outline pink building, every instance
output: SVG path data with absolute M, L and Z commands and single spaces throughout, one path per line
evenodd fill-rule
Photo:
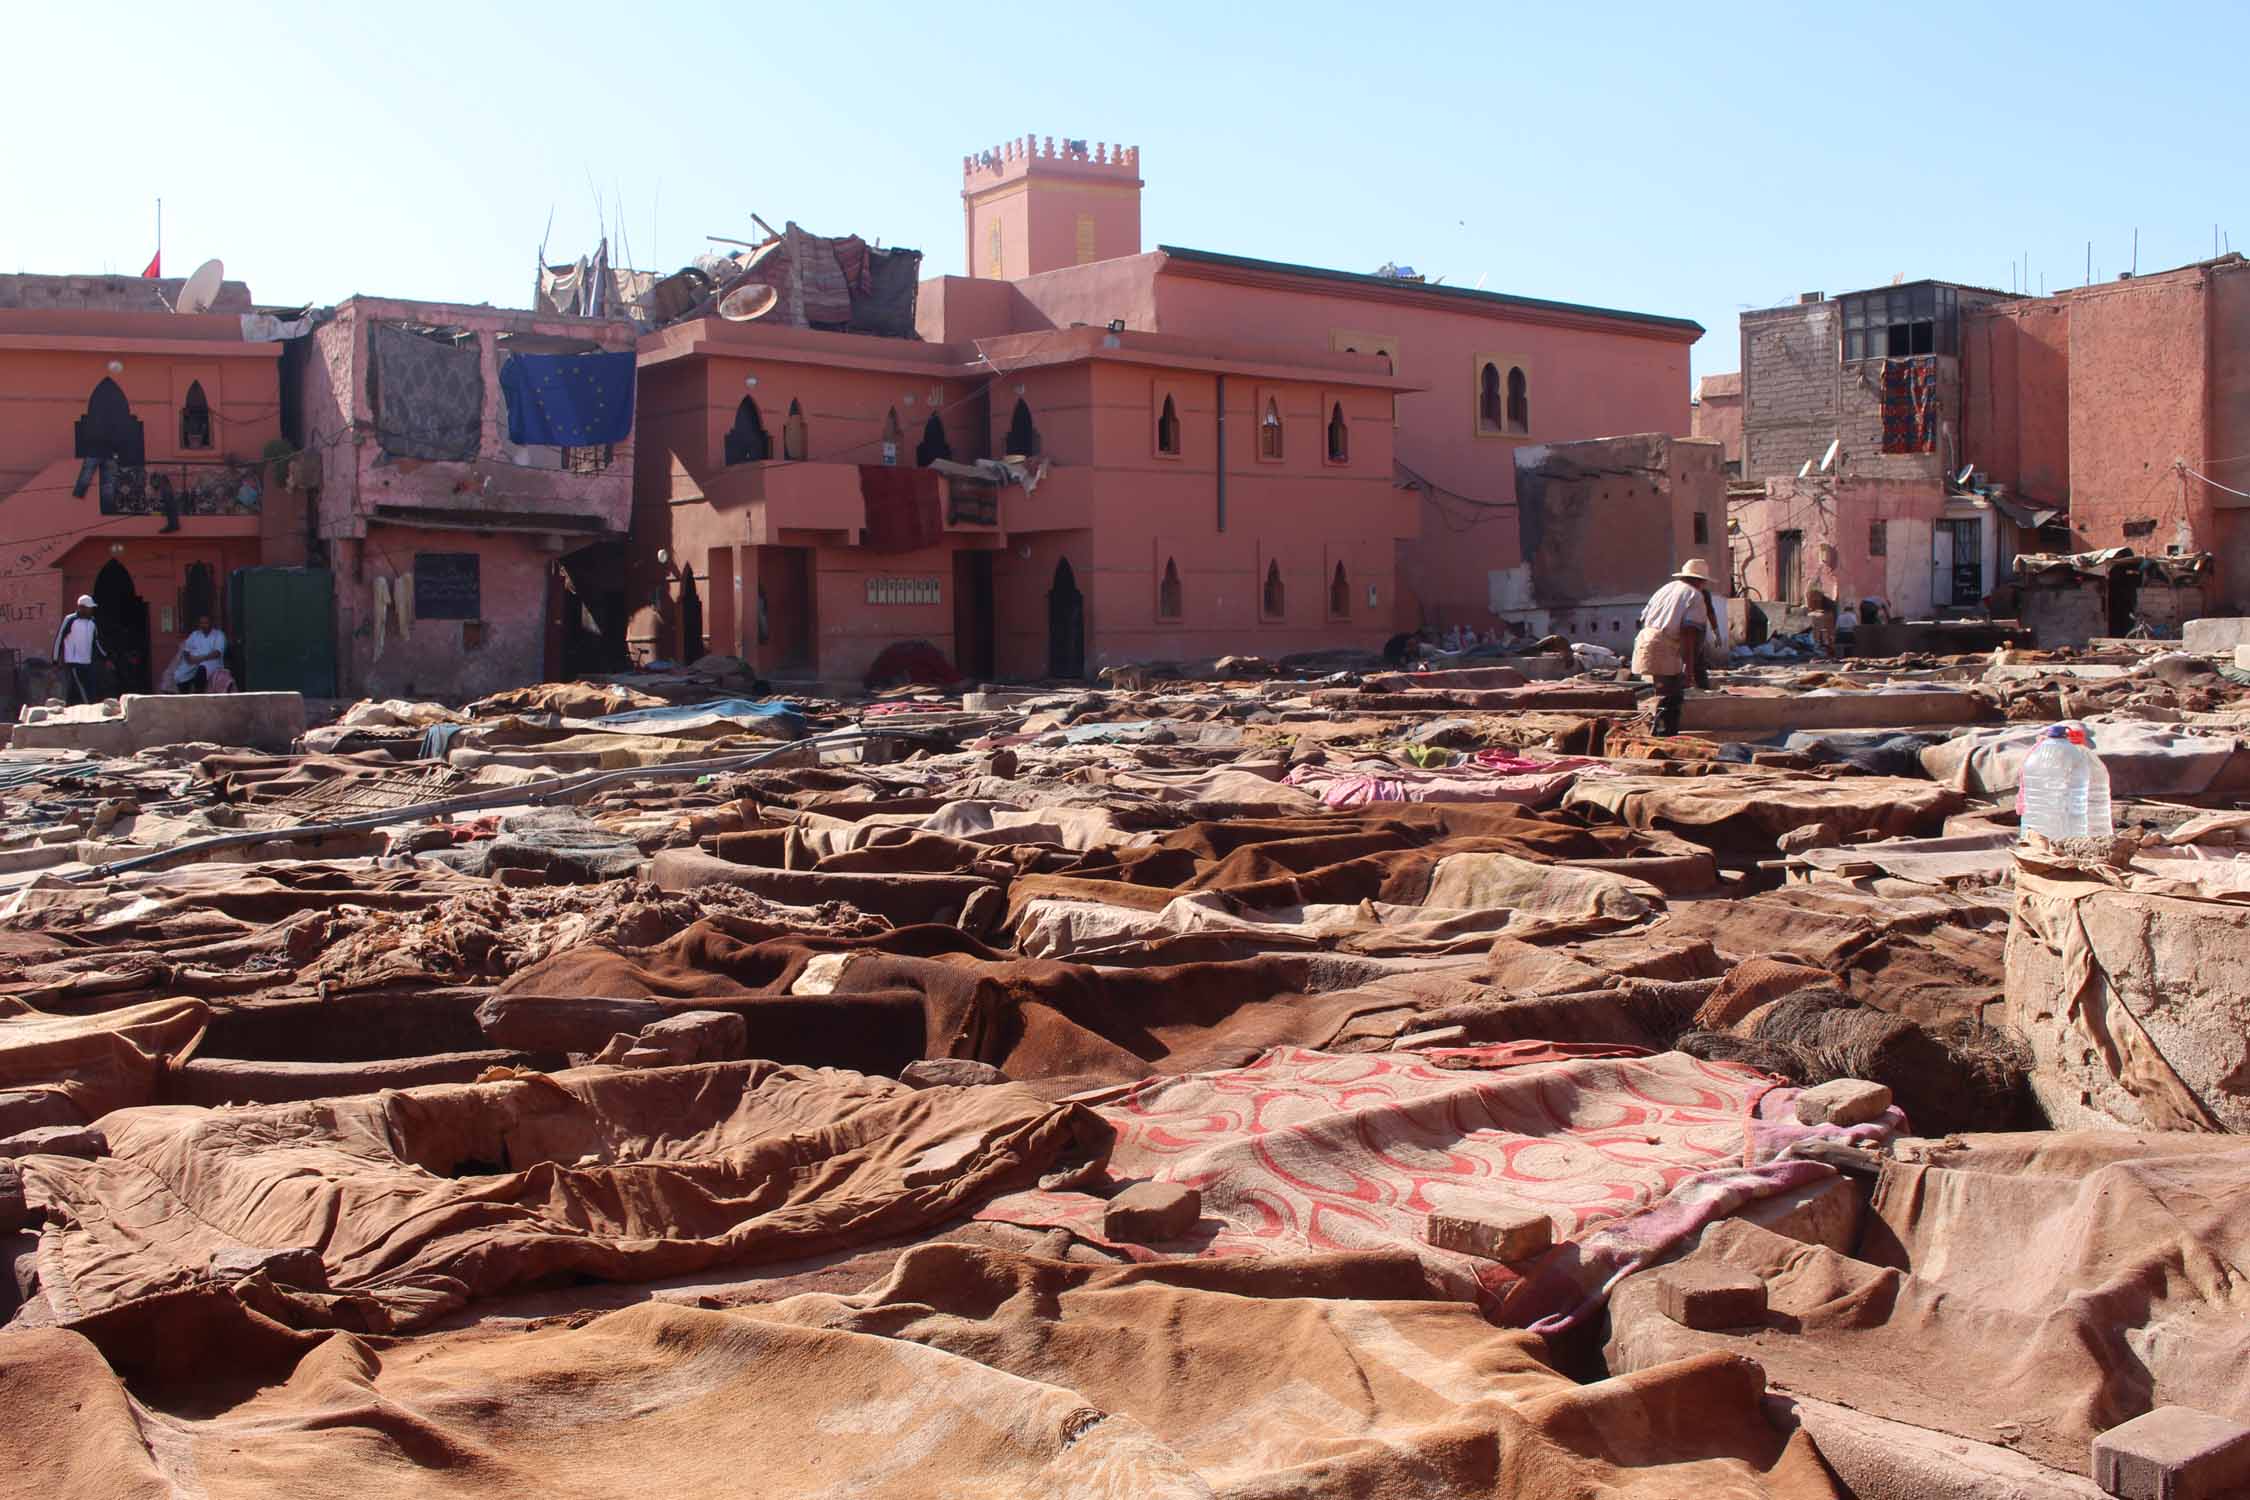
M 2215 614 L 2250 609 L 2250 497 L 2250 406 L 2250 262 L 2234 253 L 2211 261 L 1982 308 L 1964 321 L 1966 462 L 2029 502 L 2068 512 L 2069 546 L 2077 551 L 2127 546 L 2143 555 L 2211 551 L 2215 569 L 2207 601 Z M 2129 623 L 2131 610 L 2120 608 L 2117 624 Z
M 604 665 L 597 645 L 604 624 L 621 633 L 625 612 L 624 539 L 632 501 L 632 322 L 354 296 L 321 317 L 298 379 L 307 461 L 309 556 L 334 572 L 338 691 L 345 695 L 465 698 Z M 626 360 L 616 441 L 575 446 L 510 440 L 516 395 L 509 363 L 523 356 L 580 358 L 607 354 Z
M 770 678 L 855 681 L 891 646 L 925 642 L 971 677 L 1079 676 L 1116 663 L 1377 646 L 1402 626 L 1549 622 L 1555 601 L 1532 585 L 1517 500 L 1519 454 L 1535 458 L 1545 444 L 1619 433 L 1685 434 L 1689 423 L 1687 349 L 1702 330 L 1688 321 L 1174 248 L 1141 249 L 1138 149 L 1026 137 L 964 159 L 962 193 L 969 275 L 922 282 L 914 311 L 919 341 L 695 315 L 644 337 L 631 634 L 652 655 L 739 652 Z M 1641 586 L 1646 559 L 1615 530 L 1593 527 L 1579 563 L 1606 605 Z M 1028 461 L 1002 482 L 929 465 L 1011 457 Z M 797 275 L 831 275 L 813 241 L 784 237 Z M 1684 527 L 1717 496 L 1678 502 Z
M 91 594 L 124 691 L 148 691 L 200 613 L 225 619 L 225 580 L 232 570 L 259 562 L 268 528 L 286 524 L 287 505 L 273 495 L 265 455 L 281 436 L 278 370 L 283 346 L 269 339 L 241 283 L 224 284 L 211 312 L 184 316 L 167 310 L 183 283 L 123 277 L 0 275 L 0 646 L 22 660 L 48 658 L 62 616 L 80 594 Z M 44 692 L 45 679 L 31 677 L 25 686 Z
M 738 653 L 771 679 L 857 682 L 888 646 L 926 641 L 973 678 L 1079 677 L 1109 664 L 1251 652 L 1272 656 L 1332 645 L 1378 646 L 1390 629 L 1395 541 L 1413 529 L 1412 498 L 1392 484 L 1388 402 L 1402 384 L 1371 357 L 1252 349 L 1090 327 L 949 343 L 903 341 L 708 319 L 676 325 L 644 340 L 636 555 L 665 626 L 656 654 Z M 982 481 L 927 466 L 997 456 L 1019 457 L 1030 484 Z

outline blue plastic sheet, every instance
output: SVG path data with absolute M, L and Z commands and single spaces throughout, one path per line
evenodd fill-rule
M 721 719 L 749 723 L 762 723 L 775 738 L 799 738 L 810 732 L 807 720 L 786 700 L 758 700 L 728 698 L 690 705 L 671 705 L 638 709 L 600 717 L 591 721 L 606 728 L 645 728 L 655 733 Z

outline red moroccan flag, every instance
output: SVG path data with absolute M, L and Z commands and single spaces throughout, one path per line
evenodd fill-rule
M 153 257 L 141 274 L 143 278 L 161 278 L 161 251 L 159 250 Z

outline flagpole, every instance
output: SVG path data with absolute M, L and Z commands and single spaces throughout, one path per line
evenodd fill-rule
M 161 197 L 156 198 L 156 262 L 161 276 L 162 213 L 161 208 Z

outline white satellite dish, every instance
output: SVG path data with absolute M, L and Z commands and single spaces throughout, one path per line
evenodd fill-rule
M 1809 477 L 1813 468 L 1813 460 L 1807 459 L 1802 466 L 1797 477 L 1802 478 Z
M 721 317 L 730 321 L 751 321 L 771 311 L 778 301 L 778 292 L 771 286 L 760 284 L 746 284 L 737 286 L 722 297 L 717 309 Z
M 203 262 L 184 282 L 174 310 L 182 314 L 193 314 L 207 312 L 218 297 L 223 283 L 224 269 L 221 261 L 215 258 Z
M 1840 450 L 1840 439 L 1832 439 L 1819 465 L 1821 472 L 1826 473 L 1832 471 Z

